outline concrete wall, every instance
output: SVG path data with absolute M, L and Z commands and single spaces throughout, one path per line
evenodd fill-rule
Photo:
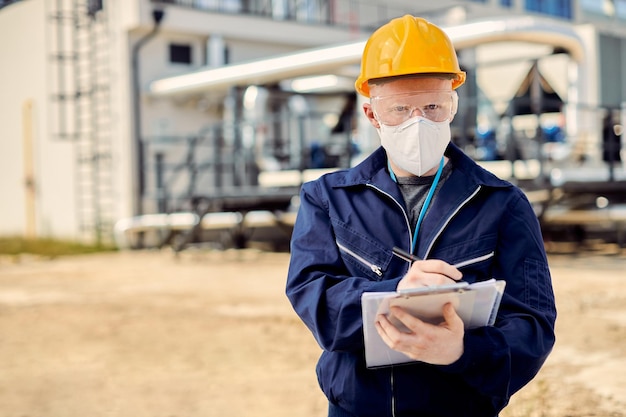
M 0 53 L 3 58 L 0 67 L 0 111 L 2 120 L 0 148 L 0 164 L 2 171 L 0 178 L 0 235 L 12 235 L 28 234 L 40 236 L 71 236 L 73 232 L 73 179 L 71 144 L 52 139 L 48 133 L 48 97 L 46 35 L 46 18 L 43 1 L 35 0 L 16 3 L 4 9 L 0 14 Z M 29 160 L 33 165 L 32 182 L 35 194 L 30 193 L 25 179 Z M 23 112 L 26 104 L 32 109 L 30 117 Z

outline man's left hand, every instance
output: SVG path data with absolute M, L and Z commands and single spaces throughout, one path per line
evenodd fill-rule
M 463 353 L 464 324 L 452 305 L 449 303 L 443 306 L 443 321 L 436 325 L 424 322 L 410 314 L 400 307 L 391 307 L 390 313 L 407 327 L 411 332 L 403 331 L 394 326 L 385 315 L 378 315 L 376 323 L 377 330 L 385 343 L 391 348 L 401 352 L 415 360 L 438 365 L 448 365 L 458 360 Z

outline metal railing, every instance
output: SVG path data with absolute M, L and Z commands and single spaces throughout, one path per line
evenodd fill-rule
M 192 136 L 150 137 L 142 140 L 145 186 L 144 201 L 148 212 L 169 212 L 176 210 L 188 209 L 191 202 L 199 196 L 205 196 L 239 188 L 253 188 L 259 186 L 259 173 L 267 171 L 302 171 L 310 169 L 343 168 L 350 166 L 350 158 L 359 152 L 352 142 L 351 132 L 346 130 L 323 138 L 315 134 L 320 131 L 324 114 L 303 115 L 278 115 L 267 117 L 261 122 L 243 121 L 236 123 L 219 123 L 209 126 Z
M 357 0 L 151 0 L 156 4 L 168 4 L 211 12 L 249 15 L 281 21 L 295 21 L 307 24 L 344 27 L 356 30 L 371 31 L 390 19 L 411 12 L 409 9 L 390 6 L 381 2 Z

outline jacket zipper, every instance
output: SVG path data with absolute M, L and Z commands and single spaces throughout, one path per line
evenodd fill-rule
M 467 199 L 463 201 L 449 217 L 437 233 L 431 242 L 426 252 L 425 260 L 427 259 L 434 243 L 454 216 L 459 212 L 461 208 L 471 200 L 480 190 L 481 186 L 479 185 L 476 189 Z M 406 213 L 401 204 L 396 201 L 391 195 L 369 183 L 366 185 L 387 196 L 397 204 L 404 216 L 409 236 L 408 247 L 411 247 L 412 235 L 410 224 Z M 394 388 L 393 367 L 390 372 L 391 396 L 391 412 L 393 417 L 395 417 L 395 397 Z M 494 256 L 494 252 L 474 259 L 462 262 L 455 266 L 466 266 L 471 263 L 480 261 Z M 338 247 L 342 249 L 367 265 L 370 265 L 360 257 L 338 243 Z M 376 274 L 376 270 L 372 269 L 375 272 Z
M 452 219 L 468 202 L 476 196 L 481 189 L 480 184 L 469 197 L 463 201 L 447 219 L 446 221 L 439 230 L 431 241 L 429 245 L 425 254 L 424 259 L 427 259 L 430 252 L 435 242 Z
M 338 242 L 336 243 L 339 249 L 345 252 L 359 261 L 365 265 L 378 276 L 382 277 L 383 273 L 381 268 L 375 264 L 371 263 L 364 258 L 354 252 Z
M 493 251 L 489 253 L 472 259 L 467 260 L 454 264 L 455 268 L 460 268 L 476 263 L 486 260 L 494 256 L 495 252 Z

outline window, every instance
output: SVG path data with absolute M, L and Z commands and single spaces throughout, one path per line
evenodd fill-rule
M 571 19 L 573 14 L 572 11 L 572 0 L 525 0 L 525 6 L 526 10 L 564 18 Z
M 103 0 L 88 0 L 87 3 L 87 11 L 88 15 L 93 17 L 95 16 L 97 12 L 101 11 L 103 8 Z
M 184 64 L 192 64 L 192 52 L 191 45 L 179 44 L 169 44 L 169 59 L 171 63 Z
M 513 0 L 500 0 L 500 5 L 506 7 L 512 7 Z

